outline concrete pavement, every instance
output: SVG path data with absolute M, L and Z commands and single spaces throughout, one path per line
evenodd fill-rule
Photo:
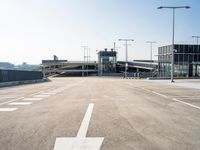
M 105 137 L 101 146 L 101 150 L 186 150 L 190 149 L 194 150 L 198 150 L 200 146 L 200 108 L 200 89 L 192 89 L 164 84 L 160 84 L 143 80 L 132 80 L 127 79 L 86 77 L 87 78 L 53 78 L 51 82 L 13 87 L 0 89 L 0 149 L 5 150 L 53 150 L 55 144 L 56 138 L 63 137 L 67 137 L 72 138 L 76 137 L 87 109 L 89 104 L 94 104 L 94 106 L 89 123 L 86 137 L 90 138 L 97 137 Z M 14 105 L 9 104 L 14 102 Z

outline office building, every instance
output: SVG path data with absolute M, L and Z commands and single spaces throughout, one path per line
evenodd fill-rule
M 174 55 L 174 77 L 180 78 L 199 77 L 200 77 L 200 45 L 193 45 L 179 44 L 175 44 L 174 47 L 175 50 Z M 172 54 L 171 56 L 172 45 L 168 45 L 168 46 L 159 47 L 158 50 L 158 63 L 159 77 L 170 77 L 171 73 L 171 60 Z

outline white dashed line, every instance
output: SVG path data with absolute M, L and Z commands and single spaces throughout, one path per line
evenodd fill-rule
M 36 95 L 33 97 L 37 97 L 41 98 L 45 97 L 49 97 L 51 95 Z
M 0 106 L 6 104 L 7 104 L 11 102 L 17 101 L 23 99 L 25 97 L 22 97 L 12 100 L 1 103 L 0 102 Z
M 0 108 L 0 112 L 5 112 L 14 111 L 18 109 L 19 108 Z
M 23 100 L 33 101 L 42 100 L 44 98 L 24 98 Z
M 44 93 L 40 93 L 43 95 L 54 95 L 58 93 L 53 92 L 46 92 Z
M 29 105 L 33 103 L 31 102 L 13 102 L 11 103 L 7 104 L 9 105 Z

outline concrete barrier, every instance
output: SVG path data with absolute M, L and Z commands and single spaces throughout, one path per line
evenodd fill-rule
M 5 87 L 14 86 L 18 85 L 31 84 L 44 82 L 51 81 L 47 78 L 43 78 L 45 79 L 32 80 L 18 81 L 4 82 L 0 83 L 0 88 Z

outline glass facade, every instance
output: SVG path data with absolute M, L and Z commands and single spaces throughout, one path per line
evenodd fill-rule
M 98 56 L 98 74 L 101 75 L 104 73 L 115 73 L 116 71 L 116 53 L 117 55 L 116 51 L 110 50 L 112 51 L 107 51 L 107 49 L 104 50 L 106 51 L 99 51 Z
M 175 51 L 174 56 L 174 77 L 200 77 L 200 45 L 190 45 L 176 44 L 174 47 Z M 168 46 L 159 47 L 158 50 L 158 58 L 159 72 L 159 76 L 162 77 L 170 77 L 171 73 L 171 60 L 172 54 L 171 56 L 172 45 L 168 45 Z

